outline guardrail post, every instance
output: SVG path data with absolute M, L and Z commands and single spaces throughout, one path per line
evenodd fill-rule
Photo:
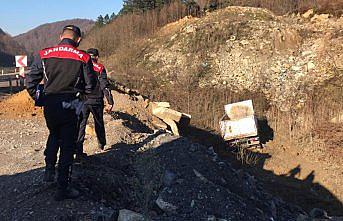
M 13 93 L 12 83 L 12 79 L 10 76 L 9 80 L 10 92 L 11 96 Z
M 25 81 L 24 77 L 21 77 L 20 75 L 19 80 L 21 89 L 25 89 Z

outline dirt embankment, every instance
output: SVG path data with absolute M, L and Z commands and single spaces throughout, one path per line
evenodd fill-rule
M 11 96 L 0 102 L 0 119 L 14 119 L 27 118 L 31 118 L 35 116 L 40 117 L 44 114 L 43 113 L 42 108 L 38 108 L 34 106 L 34 103 L 32 99 L 29 95 L 26 90 Z

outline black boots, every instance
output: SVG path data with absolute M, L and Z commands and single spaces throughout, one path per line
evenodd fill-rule
M 48 182 L 54 182 L 55 180 L 55 167 L 53 166 L 46 166 L 44 176 L 43 181 Z
M 105 144 L 98 143 L 98 147 L 100 150 L 104 150 L 105 148 Z
M 79 197 L 80 195 L 79 191 L 71 187 L 69 187 L 65 189 L 58 189 L 54 197 L 55 201 L 62 201 L 68 199 L 75 199 Z
M 72 165 L 63 165 L 59 164 L 58 171 L 57 185 L 58 187 L 57 191 L 54 197 L 55 200 L 57 201 L 61 201 L 67 199 L 73 199 L 77 198 L 80 194 L 79 191 L 78 191 L 70 186 L 71 180 L 72 169 Z
M 69 186 L 71 181 L 70 182 L 71 172 L 71 166 L 67 166 L 63 167 L 59 166 L 58 170 L 59 174 L 57 181 L 58 189 L 54 197 L 55 201 L 61 201 L 67 199 L 73 199 L 78 198 L 80 194 L 79 191 Z M 54 182 L 55 180 L 55 166 L 48 164 L 45 169 L 44 178 L 42 179 L 46 182 Z
M 76 153 L 74 161 L 74 163 L 79 164 L 87 158 L 87 154 L 85 153 Z

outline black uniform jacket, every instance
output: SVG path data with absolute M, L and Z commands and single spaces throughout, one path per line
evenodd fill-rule
M 104 96 L 105 96 L 109 104 L 112 105 L 114 104 L 113 98 L 111 93 L 109 89 L 108 89 L 110 84 L 109 83 L 105 67 L 101 64 L 94 61 L 93 62 L 93 67 L 98 79 L 97 84 L 94 90 L 88 95 L 87 96 L 87 100 L 84 104 L 91 104 L 98 105 L 96 104 L 102 105 Z
M 56 46 L 44 49 L 40 51 L 33 64 L 30 71 L 26 76 L 26 86 L 30 96 L 34 98 L 36 93 L 37 87 L 43 80 L 44 86 L 44 95 L 65 94 L 76 94 L 79 92 L 89 94 L 93 91 L 97 83 L 96 75 L 93 69 L 93 65 L 90 56 L 86 53 L 77 49 L 76 47 L 76 43 L 70 39 L 65 38 Z

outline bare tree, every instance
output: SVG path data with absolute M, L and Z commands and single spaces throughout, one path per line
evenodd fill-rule
M 196 0 L 196 2 L 199 6 L 201 11 L 205 11 L 204 10 L 207 6 L 209 2 L 209 0 Z

